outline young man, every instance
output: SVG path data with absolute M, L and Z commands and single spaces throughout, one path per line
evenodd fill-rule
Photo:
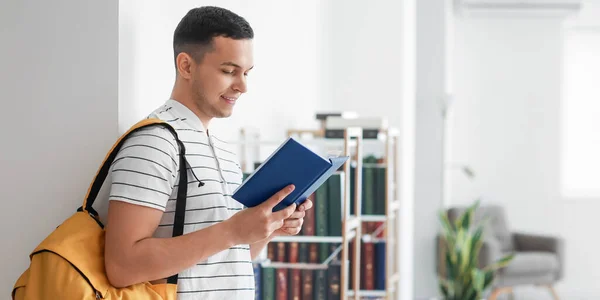
M 117 288 L 147 281 L 157 282 L 178 273 L 178 299 L 254 299 L 254 279 L 251 261 L 275 235 L 297 235 L 302 225 L 305 211 L 313 206 L 309 200 L 299 207 L 291 206 L 274 214 L 271 209 L 293 190 L 293 186 L 287 187 L 257 207 L 244 209 L 240 203 L 231 198 L 231 193 L 242 183 L 242 174 L 236 156 L 228 149 L 229 145 L 210 133 L 209 126 L 211 119 L 229 117 L 238 98 L 247 91 L 246 81 L 253 64 L 252 42 L 253 30 L 243 18 L 225 9 L 214 7 L 203 7 L 190 10 L 176 28 L 173 43 L 177 75 L 171 97 L 164 105 L 153 112 L 150 116 L 164 120 L 174 127 L 185 146 L 188 166 L 178 166 L 179 149 L 173 135 L 163 127 L 153 127 L 136 132 L 125 141 L 110 170 L 112 180 L 106 230 L 105 264 L 109 280 Z M 173 223 L 178 185 L 178 173 L 180 167 L 188 167 L 188 186 L 184 235 L 172 238 Z

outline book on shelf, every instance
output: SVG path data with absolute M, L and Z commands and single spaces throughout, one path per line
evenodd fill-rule
M 375 290 L 375 255 L 374 244 L 370 242 L 363 242 L 361 250 L 361 289 L 366 290 Z M 362 223 L 362 232 L 366 234 L 372 233 L 373 229 L 372 223 L 368 222 L 366 223 Z
M 277 268 L 275 271 L 276 281 L 275 286 L 275 290 L 276 300 L 287 300 L 288 290 L 288 269 L 284 268 Z M 288 261 L 286 253 L 286 244 L 279 241 L 276 245 L 277 252 L 276 257 L 277 262 L 286 262 Z
M 286 269 L 275 269 L 275 277 L 278 281 L 274 286 L 276 299 L 283 298 L 284 289 L 277 286 L 285 280 L 288 284 L 286 291 L 288 299 L 299 299 L 303 300 L 318 299 L 339 299 L 341 278 L 341 254 L 338 254 L 326 269 L 312 270 L 301 270 L 292 268 Z M 332 236 L 331 228 L 339 228 L 337 234 L 341 235 L 344 175 L 342 172 L 337 172 L 307 198 L 314 202 L 313 209 L 306 211 L 303 228 L 300 235 L 307 236 Z M 304 243 L 292 241 L 286 243 L 274 241 L 268 244 L 267 257 L 273 261 L 293 263 L 302 262 L 317 264 L 326 260 L 341 244 L 335 243 Z M 288 245 L 285 249 L 283 245 Z
M 312 270 L 302 270 L 302 283 L 301 281 L 302 287 L 302 300 L 312 300 L 313 298 L 314 284 L 313 285 L 314 271 Z
M 261 300 L 275 300 L 275 268 L 269 267 L 261 267 L 261 292 L 260 294 L 262 298 Z
M 386 281 L 386 241 L 377 241 L 374 245 L 374 249 L 375 263 L 374 267 L 375 271 L 375 290 L 384 290 L 386 289 L 385 285 Z
M 312 270 L 308 269 L 280 268 L 262 270 L 260 275 L 261 299 L 297 299 L 301 300 L 322 299 L 341 299 L 341 251 L 329 264 L 326 269 Z M 313 192 L 306 197 L 313 202 L 313 208 L 306 212 L 300 236 L 341 236 L 345 186 L 345 172 L 339 170 L 334 172 Z M 359 288 L 363 290 L 385 290 L 386 272 L 386 248 L 384 222 L 363 222 L 363 234 L 371 235 L 374 239 L 366 239 L 361 242 L 361 255 L 359 277 Z M 297 242 L 292 239 L 286 242 L 275 241 L 268 244 L 268 258 L 275 262 L 298 263 L 322 263 L 339 247 L 340 243 L 327 243 Z M 362 187 L 363 195 L 362 214 L 384 216 L 386 186 L 385 167 L 378 159 L 369 156 L 364 158 Z M 355 240 L 350 240 L 348 254 L 347 289 L 353 289 L 353 270 L 357 267 L 352 263 Z M 271 282 L 264 282 L 270 278 Z M 268 286 L 270 290 L 265 291 Z
M 276 296 L 276 300 L 287 300 L 288 296 L 288 269 L 284 268 L 277 268 L 275 272 L 276 287 L 275 296 Z
M 315 225 L 316 230 L 315 235 L 318 236 L 329 236 L 329 232 L 328 209 L 328 184 L 324 184 L 318 188 L 315 193 Z M 327 243 L 322 243 L 318 245 L 319 247 L 319 259 L 322 261 L 328 257 L 328 253 L 329 247 Z
M 329 265 L 327 278 L 328 282 L 328 289 L 327 300 L 341 300 L 341 262 L 337 261 Z
M 253 267 L 255 284 L 255 300 L 262 299 L 263 297 L 261 291 L 262 293 L 262 269 L 260 264 L 258 263 L 253 263 Z
M 308 196 L 314 192 L 337 170 L 348 160 L 347 156 L 325 158 L 317 154 L 297 141 L 293 138 L 289 138 L 276 150 L 253 172 L 243 182 L 233 193 L 233 198 L 247 207 L 257 206 L 290 184 L 295 184 L 295 190 L 274 207 L 275 212 L 295 203 L 299 205 L 305 201 Z
M 314 117 L 318 120 L 325 121 L 328 119 L 326 118 L 335 117 L 341 117 L 347 119 L 353 118 L 357 118 L 358 116 L 359 115 L 355 112 L 351 111 L 332 111 L 328 112 L 317 112 Z
M 361 252 L 361 289 L 366 290 L 385 290 L 386 270 L 386 241 L 381 238 L 383 238 L 382 231 L 378 229 L 382 222 L 365 222 L 363 225 L 363 233 L 368 234 L 373 234 L 377 231 L 376 239 L 364 241 L 363 240 Z
M 313 284 L 314 288 L 313 293 L 313 299 L 318 300 L 327 300 L 328 291 L 327 280 L 327 270 L 316 270 L 313 272 L 315 272 Z
M 366 215 L 373 215 L 375 211 L 375 200 L 376 202 L 375 195 L 375 169 L 372 167 L 364 165 L 363 168 L 363 177 L 362 200 L 363 198 L 362 207 L 362 213 Z
M 301 272 L 303 270 L 291 268 L 288 273 L 289 279 L 289 293 L 290 299 L 296 299 L 301 300 L 302 291 Z M 288 261 L 291 263 L 299 263 L 299 242 L 292 242 L 288 244 Z
M 318 188 L 315 193 L 315 214 L 316 236 L 329 236 L 328 207 L 328 201 L 330 201 L 328 192 L 329 184 L 324 184 Z M 327 300 L 327 270 L 320 269 L 322 270 L 315 270 L 314 281 L 314 294 L 313 299 L 320 300 Z M 329 243 L 321 243 L 318 245 L 319 251 L 318 258 L 321 263 L 329 257 Z
M 309 236 L 314 236 L 315 234 L 315 204 L 316 206 L 315 199 L 315 195 L 314 193 L 310 195 L 309 195 L 308 199 L 313 202 L 313 208 L 306 211 L 305 210 L 304 222 L 301 230 L 300 235 Z
M 327 189 L 328 199 L 327 203 L 328 227 L 328 234 L 331 236 L 342 236 L 342 224 L 343 204 L 343 200 L 344 190 L 343 190 L 345 174 L 342 172 L 335 172 L 327 181 Z
M 325 138 L 334 139 L 343 139 L 344 137 L 345 130 L 343 129 L 326 129 L 325 132 Z M 363 139 L 377 139 L 379 136 L 380 129 L 372 129 L 366 128 L 362 130 L 362 133 Z
M 364 215 L 385 215 L 386 209 L 386 166 L 380 162 L 381 160 L 373 156 L 368 156 L 363 158 L 362 173 L 362 184 L 361 188 L 362 192 L 361 213 Z M 356 168 L 353 164 L 350 169 L 350 213 L 354 215 L 355 179 L 355 172 Z
M 377 139 L 379 135 L 380 130 L 387 129 L 388 125 L 388 122 L 386 118 L 378 117 L 368 117 L 346 118 L 338 116 L 331 116 L 324 121 L 325 125 L 325 138 L 344 138 L 345 129 L 349 127 L 358 127 L 362 128 L 362 133 L 363 139 Z

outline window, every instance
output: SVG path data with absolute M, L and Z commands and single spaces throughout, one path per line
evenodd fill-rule
M 600 28 L 576 28 L 566 30 L 564 36 L 563 94 L 561 111 L 562 117 L 561 182 L 562 196 L 569 198 L 600 198 Z

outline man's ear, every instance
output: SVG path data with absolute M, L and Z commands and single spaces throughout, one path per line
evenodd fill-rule
M 185 79 L 190 79 L 193 72 L 193 68 L 194 64 L 193 58 L 187 53 L 183 52 L 181 52 L 177 55 L 176 59 L 176 63 L 178 76 L 179 76 Z

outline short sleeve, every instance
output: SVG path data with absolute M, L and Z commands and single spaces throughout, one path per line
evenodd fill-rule
M 153 208 L 164 211 L 171 195 L 178 176 L 179 164 L 178 155 L 179 151 L 173 133 L 161 127 L 149 127 L 135 132 L 126 139 L 110 167 L 111 182 L 109 199 Z

